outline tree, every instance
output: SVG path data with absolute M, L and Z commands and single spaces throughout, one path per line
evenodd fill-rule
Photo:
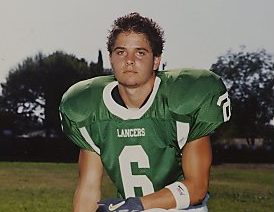
M 15 124 L 17 119 L 16 114 L 15 114 L 11 112 L 6 111 L 2 109 L 0 111 L 0 136 L 2 136 L 10 133 L 12 135 L 17 130 L 14 127 Z M 0 100 L 1 102 L 1 98 Z
M 65 54 L 62 52 L 56 52 L 44 59 L 40 65 L 43 77 L 39 84 L 43 87 L 43 93 L 42 91 L 44 102 L 44 113 L 43 128 L 47 129 L 47 134 L 54 133 L 55 129 L 60 129 L 60 125 L 58 109 L 62 96 L 67 89 L 73 84 L 81 80 L 86 79 L 92 77 L 92 74 L 89 70 L 87 63 L 84 59 L 78 59 L 74 56 Z
M 98 74 L 96 71 L 92 71 L 85 60 L 76 58 L 75 56 L 66 54 L 62 52 L 56 52 L 48 56 L 46 56 L 41 53 L 37 54 L 35 57 L 26 59 L 15 69 L 10 72 L 5 83 L 1 83 L 2 89 L 2 96 L 0 99 L 0 106 L 6 112 L 18 115 L 19 118 L 16 123 L 20 133 L 32 130 L 45 129 L 48 135 L 61 132 L 58 109 L 62 95 L 71 85 L 81 80 L 93 77 Z
M 39 68 L 38 67 L 39 61 L 43 60 L 43 55 L 40 53 L 34 57 L 36 58 L 28 58 L 24 60 L 22 64 L 19 64 L 17 68 L 9 73 L 6 83 L 1 83 L 2 89 L 1 106 L 1 110 L 6 113 L 15 115 L 20 113 L 20 119 L 18 118 L 15 123 L 17 125 L 16 130 L 19 133 L 23 131 L 23 129 L 34 128 L 38 128 L 40 124 L 39 125 L 38 116 L 33 115 L 38 112 L 42 104 L 42 95 L 39 94 L 42 93 L 42 88 L 39 84 L 42 78 L 38 73 Z
M 265 138 L 264 131 L 269 127 L 270 123 L 274 116 L 274 82 L 273 59 L 271 55 L 267 53 L 264 49 L 253 52 L 249 52 L 245 51 L 245 47 L 242 47 L 239 52 L 228 51 L 225 55 L 218 57 L 217 62 L 211 66 L 211 70 L 221 76 L 228 88 L 230 94 L 232 105 L 232 119 L 229 125 L 233 132 L 233 136 L 242 137 L 246 138 L 248 144 L 253 144 L 256 137 Z
M 89 68 L 92 74 L 92 75 L 97 76 L 107 75 L 111 74 L 111 70 L 107 69 L 104 69 L 103 66 L 103 59 L 101 50 L 99 50 L 98 55 L 97 63 L 93 62 L 90 63 Z

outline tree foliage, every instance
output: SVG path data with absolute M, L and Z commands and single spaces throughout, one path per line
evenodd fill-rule
M 248 143 L 254 143 L 254 139 L 259 137 L 261 138 L 266 136 L 266 131 L 269 131 L 270 123 L 274 116 L 274 79 L 273 60 L 272 55 L 268 54 L 264 49 L 252 52 L 247 52 L 244 47 L 238 52 L 229 51 L 224 55 L 219 57 L 216 63 L 211 66 L 211 70 L 221 76 L 228 88 L 231 99 L 233 112 L 232 113 L 232 118 L 229 131 L 233 132 L 231 136 L 243 137 L 247 139 Z
M 102 75 L 103 73 L 102 65 L 100 70 L 96 65 L 96 70 L 93 70 L 84 59 L 79 59 L 72 55 L 69 55 L 62 52 L 56 52 L 48 56 L 46 56 L 41 53 L 32 58 L 31 57 L 26 59 L 13 70 L 9 74 L 6 80 L 6 82 L 1 84 L 2 88 L 2 95 L 0 99 L 0 106 L 4 112 L 18 116 L 15 123 L 20 134 L 26 131 L 41 129 L 46 129 L 47 134 L 60 132 L 60 124 L 58 110 L 59 103 L 64 92 L 73 84 L 79 81 L 96 76 L 101 71 Z

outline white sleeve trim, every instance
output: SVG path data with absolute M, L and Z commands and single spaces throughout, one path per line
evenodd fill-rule
M 176 122 L 177 138 L 178 146 L 179 144 L 180 149 L 182 149 L 182 148 L 185 144 L 187 140 L 189 132 L 190 126 L 189 128 L 189 123 L 185 123 L 177 121 Z
M 100 149 L 96 146 L 94 142 L 90 136 L 86 128 L 87 127 L 81 127 L 83 128 L 79 128 L 81 134 L 87 142 L 93 149 L 96 153 L 100 155 Z

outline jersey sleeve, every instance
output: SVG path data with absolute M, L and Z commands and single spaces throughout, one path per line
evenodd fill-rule
M 91 132 L 88 133 L 89 127 L 96 117 L 100 116 L 95 112 L 99 110 L 102 100 L 102 95 L 104 87 L 110 82 L 112 82 L 114 78 L 113 76 L 104 76 L 100 77 L 97 77 L 82 81 L 79 82 L 70 87 L 64 94 L 60 104 L 59 109 L 61 116 L 61 121 L 63 128 L 64 133 L 78 146 L 83 149 L 94 151 L 98 153 L 100 152 L 98 146 L 94 142 L 90 135 Z
M 200 70 L 189 70 L 191 71 L 186 71 L 178 76 L 170 88 L 172 88 L 170 98 L 172 104 L 170 106 L 172 111 L 175 115 L 176 119 L 181 122 L 187 122 L 190 126 L 187 141 L 191 141 L 210 134 L 214 132 L 216 128 L 220 126 L 224 122 L 229 120 L 230 116 L 230 101 L 228 97 L 226 88 L 220 77 L 210 71 Z
M 218 91 L 209 92 L 207 96 L 205 97 L 203 102 L 197 110 L 196 114 L 193 117 L 193 123 L 189 134 L 188 141 L 194 140 L 201 137 L 206 136 L 213 133 L 223 122 L 227 121 L 225 118 L 227 111 L 225 110 L 230 110 L 230 108 L 225 108 L 223 103 L 219 105 L 216 103 L 220 102 L 220 98 L 222 98 L 222 96 L 226 96 L 227 92 L 225 89 L 221 89 Z M 225 101 L 229 101 L 228 99 Z
M 82 149 L 93 150 L 91 146 L 85 139 L 81 133 L 79 123 L 87 117 L 89 116 L 89 108 L 87 108 L 87 105 L 91 105 L 86 100 L 90 99 L 88 95 L 88 89 L 90 81 L 83 81 L 78 83 L 77 83 L 69 88 L 65 93 L 62 98 L 59 108 L 60 115 L 61 119 L 61 123 L 63 131 L 70 139 L 75 144 Z
M 70 140 L 80 148 L 83 149 L 87 150 L 94 151 L 92 148 L 86 141 L 81 134 L 81 133 L 75 122 L 69 119 L 64 112 L 60 111 L 61 121 L 61 123 L 63 131 Z

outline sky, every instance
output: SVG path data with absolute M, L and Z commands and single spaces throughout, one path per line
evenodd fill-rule
M 193 68 L 208 68 L 216 61 L 218 56 L 225 54 L 228 50 L 237 51 L 244 45 L 249 52 L 264 48 L 270 54 L 274 55 L 274 0 L 117 0 L 113 1 L 108 0 L 12 0 L 0 0 L 0 82 L 5 81 L 9 71 L 14 68 L 26 58 L 35 56 L 39 51 L 47 55 L 59 50 L 74 55 L 78 58 L 84 58 L 88 62 L 97 62 L 98 50 L 101 49 L 103 54 L 104 68 L 110 68 L 106 46 L 107 33 L 114 19 L 131 12 L 137 12 L 154 20 L 164 29 L 166 42 L 161 62 L 167 62 L 166 69 L 186 67 Z

